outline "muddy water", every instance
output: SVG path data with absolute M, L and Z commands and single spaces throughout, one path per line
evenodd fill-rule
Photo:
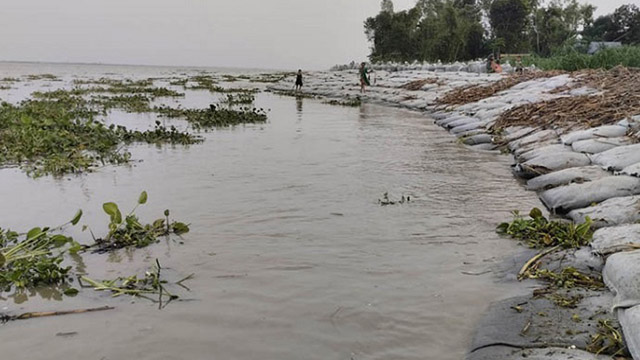
M 368 104 L 358 108 L 333 107 L 314 100 L 298 101 L 262 93 L 256 104 L 271 109 L 269 123 L 205 133 L 205 143 L 189 147 L 136 146 L 130 149 L 136 162 L 130 167 L 106 167 L 87 175 L 56 180 L 49 178 L 32 180 L 16 169 L 0 170 L 1 226 L 16 229 L 68 221 L 79 207 L 86 211 L 82 222 L 101 234 L 108 220 L 101 210 L 102 202 L 115 201 L 128 211 L 142 190 L 149 192 L 149 203 L 137 212 L 144 219 L 153 220 L 169 207 L 176 219 L 191 223 L 192 231 L 184 237 L 184 244 L 166 240 L 149 248 L 106 255 L 88 255 L 68 261 L 96 279 L 142 273 L 156 258 L 179 277 L 195 272 L 180 300 L 159 311 L 152 302 L 84 290 L 78 297 L 61 299 L 49 290 L 0 299 L 0 311 L 15 313 L 38 310 L 58 310 L 109 305 L 117 307 L 114 311 L 15 322 L 1 326 L 2 358 L 24 359 L 463 359 L 474 326 L 490 302 L 513 292 L 511 285 L 495 282 L 495 274 L 485 272 L 517 250 L 517 245 L 494 234 L 495 224 L 509 218 L 509 210 L 537 205 L 537 198 L 521 189 L 509 173 L 507 156 L 470 152 L 421 114 Z M 387 191 L 392 199 L 410 195 L 411 203 L 382 207 L 376 202 Z M 89 233 L 70 230 L 78 241 L 89 242 Z M 209 101 L 211 96 L 202 92 L 185 101 Z

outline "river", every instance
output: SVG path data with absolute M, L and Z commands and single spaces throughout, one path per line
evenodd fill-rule
M 3 358 L 10 359 L 433 359 L 463 359 L 476 324 L 491 301 L 507 297 L 516 287 L 497 280 L 491 269 L 518 250 L 517 243 L 494 234 L 496 224 L 509 219 L 511 209 L 527 210 L 539 203 L 534 193 L 526 192 L 510 174 L 508 156 L 469 151 L 425 115 L 401 109 L 365 104 L 358 108 L 331 106 L 314 99 L 297 100 L 260 92 L 255 105 L 270 109 L 268 123 L 204 132 L 205 143 L 184 147 L 135 145 L 129 149 L 136 161 L 130 166 L 108 166 L 78 177 L 30 179 L 18 169 L 0 169 L 0 227 L 21 230 L 38 225 L 56 225 L 70 219 L 79 207 L 85 212 L 82 222 L 101 234 L 108 221 L 100 206 L 103 202 L 116 201 L 125 211 L 132 207 L 142 189 L 149 193 L 149 203 L 138 210 L 141 219 L 154 220 L 168 207 L 174 218 L 192 224 L 182 243 L 171 240 L 133 251 L 123 250 L 109 255 L 87 254 L 69 262 L 96 279 L 143 273 L 155 260 L 180 275 L 195 274 L 180 299 L 161 310 L 148 300 L 117 297 L 85 288 L 77 297 L 61 297 L 48 291 L 0 299 L 0 312 L 59 310 L 111 305 L 114 311 L 17 321 L 0 326 Z M 57 65 L 0 65 L 0 74 L 53 72 L 68 76 L 76 71 L 86 75 L 153 73 L 179 70 Z M 201 106 L 213 100 L 207 92 L 190 92 L 184 102 Z M 151 121 L 144 116 L 115 112 L 112 117 L 139 124 Z M 381 206 L 378 202 L 386 192 L 392 200 L 410 196 L 409 203 Z M 89 244 L 90 234 L 73 229 L 75 239 Z M 1 91 L 0 98 L 12 97 Z

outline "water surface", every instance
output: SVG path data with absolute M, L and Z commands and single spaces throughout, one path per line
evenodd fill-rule
M 489 269 L 517 250 L 517 245 L 494 234 L 495 224 L 509 218 L 511 209 L 527 209 L 538 204 L 535 194 L 525 192 L 509 173 L 507 156 L 469 151 L 427 117 L 414 112 L 373 105 L 358 108 L 332 107 L 317 100 L 297 100 L 259 93 L 256 105 L 271 109 L 268 123 L 204 133 L 205 143 L 188 147 L 160 147 L 141 145 L 130 148 L 136 162 L 129 166 L 99 168 L 95 173 L 58 179 L 30 179 L 17 169 L 0 170 L 1 227 L 19 229 L 68 221 L 79 207 L 85 210 L 83 221 L 98 233 L 104 232 L 108 220 L 100 204 L 115 200 L 126 212 L 143 189 L 149 193 L 149 203 L 137 212 L 149 222 L 170 208 L 175 219 L 191 223 L 192 231 L 184 236 L 184 244 L 167 240 L 148 248 L 105 255 L 83 255 L 83 262 L 69 260 L 96 279 L 143 273 L 155 259 L 178 274 L 196 273 L 182 297 L 185 301 L 171 303 L 163 311 L 148 301 L 83 290 L 76 298 L 49 299 L 51 292 L 0 299 L 0 311 L 60 310 L 107 305 L 117 306 L 114 311 L 16 322 L 0 326 L 3 358 L 65 359 L 462 359 L 474 328 L 488 304 L 514 290 L 509 284 L 497 283 Z M 153 117 L 114 112 L 111 121 L 129 121 L 143 128 Z M 181 102 L 202 106 L 216 98 L 205 92 L 194 92 Z M 388 207 L 377 204 L 386 191 L 393 200 L 410 195 L 411 202 Z M 60 72 L 69 78 L 75 69 L 58 66 L 41 72 L 34 64 L 29 73 Z M 98 77 L 119 69 L 81 68 L 84 75 Z M 75 238 L 88 244 L 91 235 L 72 229 Z M 56 336 L 60 333 L 78 333 L 70 336 Z M 167 73 L 176 69 L 155 69 Z

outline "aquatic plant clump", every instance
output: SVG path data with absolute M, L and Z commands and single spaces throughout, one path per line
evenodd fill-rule
M 102 252 L 132 246 L 140 248 L 145 247 L 153 243 L 157 242 L 159 237 L 173 234 L 179 236 L 189 231 L 189 226 L 183 223 L 169 220 L 170 211 L 166 209 L 164 213 L 165 218 L 161 218 L 150 224 L 142 224 L 139 219 L 134 213 L 138 206 L 146 203 L 147 199 L 147 194 L 144 190 L 140 195 L 137 204 L 131 212 L 124 218 L 117 204 L 110 202 L 103 204 L 103 210 L 110 217 L 109 232 L 104 238 L 98 239 L 92 247 L 96 247 L 98 252 Z
M 577 225 L 573 223 L 560 221 L 554 221 L 546 219 L 538 208 L 534 208 L 529 212 L 529 220 L 521 216 L 518 211 L 513 211 L 514 219 L 511 223 L 501 223 L 497 228 L 497 233 L 508 235 L 524 242 L 533 248 L 551 247 L 558 246 L 565 248 L 576 248 L 590 244 L 593 233 L 591 226 L 592 221 L 588 218 L 585 223 Z
M 253 94 L 249 93 L 240 93 L 236 94 L 228 94 L 223 98 L 221 102 L 224 103 L 231 105 L 246 104 L 251 104 L 255 101 L 255 97 Z
M 131 155 L 120 150 L 121 145 L 134 142 L 190 144 L 200 140 L 192 135 L 179 132 L 174 128 L 169 130 L 158 125 L 151 131 L 131 131 L 122 126 L 106 126 L 101 122 L 92 120 L 96 112 L 85 106 L 82 101 L 72 95 L 59 100 L 27 100 L 17 105 L 5 103 L 0 104 L 0 165 L 19 166 L 25 169 L 29 175 L 36 177 L 48 174 L 59 175 L 84 172 L 99 164 L 119 164 L 128 162 Z
M 70 222 L 54 229 L 36 227 L 22 235 L 12 231 L 0 229 L 0 291 L 10 291 L 13 286 L 17 289 L 30 288 L 42 285 L 57 285 L 65 283 L 71 279 L 69 273 L 71 266 L 64 267 L 61 265 L 64 253 L 68 251 L 74 253 L 78 252 L 82 247 L 70 237 L 54 233 L 67 224 L 77 225 L 83 212 L 79 211 Z
M 339 100 L 334 100 L 336 99 L 330 100 L 325 102 L 325 104 L 339 106 L 354 107 L 358 107 L 362 105 L 361 99 L 359 98 L 353 98 L 355 99 Z
M 229 109 L 214 105 L 210 105 L 209 109 L 192 109 L 172 108 L 164 106 L 155 108 L 157 112 L 169 118 L 183 118 L 191 124 L 195 129 L 204 129 L 216 127 L 224 127 L 233 126 L 250 123 L 264 123 L 267 119 L 267 115 L 265 110 L 261 108 L 253 108 L 245 107 L 238 109 Z

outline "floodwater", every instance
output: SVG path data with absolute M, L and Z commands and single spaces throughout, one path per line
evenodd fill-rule
M 67 222 L 80 207 L 86 212 L 80 224 L 88 224 L 96 235 L 103 234 L 108 220 L 100 204 L 115 200 L 126 213 L 143 189 L 149 193 L 149 202 L 137 211 L 143 220 L 153 221 L 168 207 L 175 219 L 192 224 L 183 244 L 170 239 L 143 249 L 69 259 L 69 263 L 96 280 L 143 273 L 157 259 L 178 278 L 194 273 L 194 278 L 185 282 L 191 291 L 179 290 L 182 301 L 174 301 L 161 310 L 149 300 L 118 297 L 84 288 L 77 297 L 62 297 L 47 290 L 0 299 L 0 311 L 16 314 L 26 311 L 63 310 L 110 305 L 117 309 L 105 312 L 16 321 L 0 326 L 2 358 L 9 359 L 433 359 L 463 359 L 475 326 L 490 302 L 507 296 L 515 286 L 495 279 L 494 266 L 519 250 L 515 242 L 495 235 L 495 224 L 509 219 L 511 209 L 527 210 L 539 203 L 533 193 L 525 192 L 509 173 L 509 157 L 469 151 L 423 114 L 370 104 L 357 108 L 328 106 L 317 100 L 298 100 L 260 93 L 256 105 L 270 109 L 268 123 L 202 133 L 206 142 L 188 147 L 134 145 L 130 150 L 137 161 L 130 166 L 108 166 L 83 176 L 31 179 L 15 168 L 0 170 L 0 227 L 18 230 Z M 129 69 L 51 65 L 44 71 L 37 65 L 19 65 L 20 71 L 91 75 L 177 72 L 173 69 Z M 203 106 L 215 98 L 205 92 L 191 92 L 184 102 Z M 148 117 L 114 112 L 114 121 L 144 124 Z M 387 191 L 391 200 L 410 195 L 409 203 L 381 207 L 377 202 Z M 72 229 L 75 240 L 90 243 L 90 233 Z

